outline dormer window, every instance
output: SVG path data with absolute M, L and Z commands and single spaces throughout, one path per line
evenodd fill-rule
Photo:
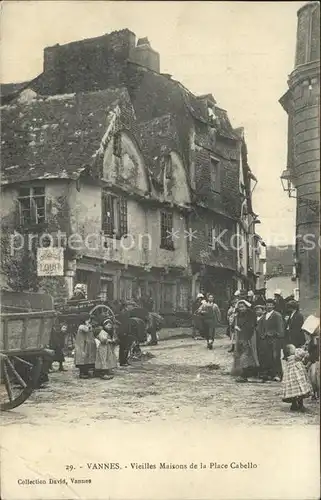
M 207 108 L 208 114 L 208 116 L 209 122 L 211 126 L 215 126 L 217 121 L 217 118 L 215 112 L 215 108 L 213 104 L 208 104 Z

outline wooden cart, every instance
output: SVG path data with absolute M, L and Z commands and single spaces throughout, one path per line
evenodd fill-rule
M 15 307 L 11 307 L 10 312 L 4 307 L 0 315 L 1 323 L 0 352 L 1 370 L 1 410 L 10 410 L 20 405 L 27 400 L 37 385 L 41 372 L 43 361 L 54 353 L 48 349 L 52 327 L 57 313 L 53 310 L 46 311 L 42 310 L 29 312 L 14 312 Z

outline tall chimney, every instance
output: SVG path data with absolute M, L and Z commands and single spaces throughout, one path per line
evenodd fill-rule
M 147 37 L 138 39 L 137 45 L 132 53 L 131 60 L 136 63 L 158 73 L 160 72 L 160 58 L 159 53 L 152 49 L 149 41 Z

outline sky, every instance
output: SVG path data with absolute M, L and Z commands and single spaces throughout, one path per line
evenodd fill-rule
M 255 2 L 201 1 L 197 2 L 111 1 L 10 1 L 2 2 L 0 25 L 2 36 L 0 54 L 0 74 L 2 83 L 25 81 L 42 73 L 44 47 L 97 36 L 119 29 L 127 28 L 134 32 L 138 38 L 147 36 L 153 48 L 160 53 L 161 71 L 170 74 L 195 94 L 212 93 L 219 106 L 227 110 L 233 127 L 244 127 L 248 150 L 249 165 L 259 181 L 253 195 L 254 211 L 259 214 L 261 224 L 257 226 L 257 231 L 267 243 L 280 245 L 293 242 L 295 231 L 295 202 L 283 192 L 279 176 L 286 167 L 287 145 L 287 116 L 278 101 L 287 89 L 287 79 L 294 67 L 297 10 L 307 2 Z

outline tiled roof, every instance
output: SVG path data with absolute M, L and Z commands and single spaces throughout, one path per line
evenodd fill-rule
M 193 93 L 189 91 L 181 84 L 177 81 L 173 80 L 177 85 L 179 87 L 184 99 L 185 104 L 187 108 L 193 117 L 197 120 L 205 124 L 209 124 L 209 119 L 207 107 L 206 102 L 206 96 L 202 96 L 196 97 Z M 226 110 L 215 106 L 215 114 L 217 118 L 216 122 L 215 127 L 217 131 L 221 136 L 234 140 L 239 140 L 239 136 L 232 126 L 227 114 Z
M 171 115 L 165 115 L 158 118 L 145 122 L 139 124 L 139 128 L 143 155 L 151 178 L 155 187 L 161 188 L 162 186 L 163 165 L 161 161 L 162 156 L 167 154 L 174 150 L 181 155 L 180 144 L 177 131 L 173 119 Z
M 27 103 L 15 102 L 1 108 L 2 141 L 1 184 L 44 178 L 77 178 L 84 169 L 93 163 L 93 159 L 112 116 L 110 112 L 118 105 L 120 109 L 120 120 L 122 120 L 122 109 L 126 110 L 131 103 L 126 89 L 120 88 L 115 88 L 102 91 L 78 94 L 60 95 L 48 97 L 38 96 Z M 126 123 L 126 111 L 124 120 Z
M 41 75 L 38 75 L 37 77 L 32 80 L 27 81 L 23 82 L 15 83 L 0 84 L 0 99 L 1 105 L 4 105 L 9 103 L 16 98 L 17 98 L 22 91 L 30 86 L 31 86 L 38 80 Z
M 235 140 L 239 140 L 240 138 L 238 133 L 233 128 L 227 114 L 226 110 L 223 109 L 218 107 L 215 107 L 215 114 L 217 118 L 216 127 L 218 133 L 222 136 L 231 139 Z

